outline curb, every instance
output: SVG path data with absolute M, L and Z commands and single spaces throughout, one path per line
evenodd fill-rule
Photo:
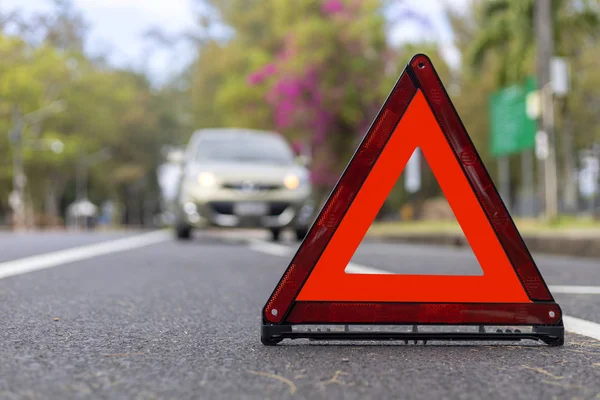
M 577 236 L 565 235 L 521 234 L 530 252 L 533 253 L 557 255 L 593 258 L 600 259 L 600 236 Z M 470 247 L 467 241 L 462 233 L 397 233 L 395 234 L 374 234 L 368 235 L 374 239 L 389 242 L 393 242 L 417 244 L 421 244 L 442 245 L 456 247 Z

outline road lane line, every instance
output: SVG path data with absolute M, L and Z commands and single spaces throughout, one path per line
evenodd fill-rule
M 92 258 L 99 256 L 138 248 L 162 242 L 170 239 L 171 235 L 166 231 L 158 231 L 126 238 L 95 244 L 83 246 L 52 252 L 0 263 L 0 279 L 12 276 L 49 268 L 65 264 Z
M 278 256 L 284 257 L 292 255 L 294 250 L 287 246 L 267 242 L 259 240 L 249 240 L 249 246 L 252 250 L 263 253 Z
M 285 257 L 293 254 L 294 250 L 293 248 L 279 244 L 266 242 L 259 239 L 249 240 L 251 250 L 273 255 Z M 596 294 L 600 294 L 600 286 L 559 285 L 548 285 L 552 293 L 573 294 L 582 294 L 587 295 Z M 346 273 L 351 274 L 395 274 L 395 273 L 354 263 L 350 263 L 345 270 Z
M 582 294 L 586 295 L 591 294 L 600 294 L 600 286 L 586 286 L 564 285 L 550 285 L 549 288 L 552 293 L 575 294 Z
M 563 315 L 563 322 L 565 326 L 566 331 L 589 337 L 600 340 L 600 324 L 586 320 L 574 317 Z
M 274 243 L 271 243 L 260 240 L 250 240 L 249 245 L 250 249 L 259 252 L 272 255 L 284 257 L 293 256 L 294 249 L 287 246 Z M 393 274 L 393 273 L 353 263 L 349 263 L 345 270 L 346 273 L 351 274 Z
M 600 324 L 590 321 L 574 317 L 563 315 L 563 321 L 566 331 L 595 339 L 600 340 Z M 272 255 L 286 257 L 293 255 L 294 249 L 290 247 L 278 244 L 265 242 L 260 240 L 250 240 L 250 247 L 252 250 Z M 584 294 L 600 294 L 600 287 L 594 286 L 553 285 L 549 285 L 550 289 L 553 293 Z M 383 270 L 352 263 L 349 263 L 345 271 L 346 273 L 355 274 L 393 274 L 395 273 Z
M 349 263 L 345 269 L 345 273 L 350 274 L 393 274 L 395 273 L 391 272 L 379 269 L 369 267 L 353 263 Z

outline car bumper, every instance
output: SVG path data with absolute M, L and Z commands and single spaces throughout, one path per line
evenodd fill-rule
M 179 205 L 181 217 L 187 224 L 196 227 L 208 226 L 249 228 L 253 227 L 262 228 L 283 228 L 290 227 L 307 228 L 311 223 L 314 212 L 314 208 L 310 199 L 310 191 L 296 192 L 282 191 L 282 193 L 265 196 L 258 194 L 222 196 L 187 196 Z M 260 205 L 261 211 L 255 214 L 239 214 L 239 207 L 250 204 Z

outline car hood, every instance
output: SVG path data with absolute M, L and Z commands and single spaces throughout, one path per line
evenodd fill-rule
M 196 175 L 204 172 L 214 174 L 217 179 L 220 183 L 238 183 L 248 181 L 255 183 L 276 184 L 281 184 L 286 176 L 293 174 L 297 176 L 302 180 L 308 180 L 308 172 L 305 168 L 295 165 L 282 165 L 268 164 L 246 163 L 211 163 L 193 164 L 187 172 Z

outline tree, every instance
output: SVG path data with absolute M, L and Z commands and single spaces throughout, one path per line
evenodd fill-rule
M 535 0 L 476 0 L 472 12 L 463 19 L 457 15 L 452 16 L 454 29 L 463 35 L 460 46 L 469 70 L 465 72 L 464 82 L 471 82 L 475 78 L 479 79 L 481 88 L 486 87 L 492 89 L 514 83 L 522 83 L 526 75 L 535 75 L 535 41 L 533 19 Z M 567 58 L 573 72 L 571 93 L 560 105 L 556 120 L 559 131 L 559 144 L 562 149 L 559 153 L 564 164 L 561 187 L 575 184 L 572 158 L 575 152 L 571 137 L 577 133 L 574 144 L 580 148 L 584 137 L 589 139 L 589 132 L 596 130 L 587 122 L 596 117 L 586 116 L 589 107 L 573 107 L 580 103 L 586 87 L 580 83 L 595 74 L 590 71 L 584 75 L 577 72 L 584 56 L 598 59 L 593 50 L 598 42 L 597 30 L 600 24 L 598 3 L 593 1 L 563 0 L 553 0 L 554 33 L 556 54 Z M 512 169 L 513 187 L 520 177 L 520 165 L 516 163 Z M 484 119 L 487 110 L 481 109 L 478 119 Z M 474 103 L 469 109 L 476 113 L 479 108 Z M 488 87 L 491 77 L 493 85 Z M 573 113 L 581 116 L 574 118 Z M 482 129 L 486 128 L 482 120 Z M 467 76 L 473 74 L 472 79 Z M 482 101 L 487 102 L 485 96 Z
M 376 0 L 361 1 L 317 0 L 293 3 L 282 0 L 255 1 L 251 4 L 245 1 L 231 0 L 209 2 L 218 12 L 223 23 L 228 25 L 236 34 L 226 42 L 212 40 L 201 48 L 191 85 L 198 125 L 244 126 L 254 128 L 277 130 L 313 154 L 313 182 L 325 191 L 329 190 L 384 99 L 391 86 L 385 68 L 389 54 L 384 30 L 385 20 L 379 12 L 382 3 Z
M 68 28 L 69 17 L 54 19 L 53 31 L 58 32 L 40 40 L 34 40 L 25 33 L 14 35 L 0 34 L 0 56 L 3 60 L 0 70 L 0 129 L 8 133 L 11 129 L 11 114 L 15 108 L 26 114 L 42 109 L 58 100 L 67 105 L 67 111 L 60 114 L 50 114 L 23 132 L 24 163 L 28 183 L 26 187 L 29 203 L 28 208 L 39 215 L 43 214 L 55 223 L 67 204 L 75 200 L 76 175 L 87 156 L 103 149 L 110 150 L 111 159 L 90 167 L 90 197 L 97 203 L 109 199 L 117 201 L 129 201 L 131 207 L 138 209 L 145 199 L 158 200 L 154 171 L 161 161 L 161 147 L 181 136 L 182 118 L 172 100 L 174 89 L 154 90 L 146 76 L 135 72 L 113 68 L 97 62 L 78 50 L 77 43 L 83 40 L 79 31 Z M 8 162 L 0 166 L 0 209 L 8 210 L 8 194 L 12 186 L 12 157 L 7 134 L 0 137 L 0 156 Z M 59 139 L 64 145 L 60 154 L 50 151 L 48 144 Z M 73 11 L 67 8 L 59 13 L 70 15 Z M 126 188 L 136 188 L 134 194 L 127 192 Z M 58 26 L 61 22 L 68 26 L 63 29 Z M 64 32 L 74 32 L 72 37 Z
M 479 0 L 474 4 L 475 16 L 485 28 L 479 31 L 467 52 L 467 63 L 479 71 L 483 68 L 486 58 L 493 55 L 499 59 L 497 70 L 499 87 L 509 83 L 520 82 L 525 75 L 534 71 L 535 51 L 535 42 L 533 20 L 535 0 L 493 0 L 485 1 Z M 554 36 L 557 43 L 557 55 L 568 55 L 577 45 L 571 41 L 576 36 L 595 34 L 600 22 L 597 7 L 594 7 L 594 2 L 589 0 L 553 0 Z
M 0 56 L 5 61 L 0 69 L 0 78 L 3 83 L 0 87 L 0 114 L 3 118 L 0 124 L 5 127 L 5 133 L 11 129 L 11 110 L 17 110 L 22 114 L 30 113 L 44 108 L 58 100 L 62 84 L 68 74 L 68 70 L 60 55 L 47 46 L 33 48 L 21 39 L 3 36 L 0 35 Z M 4 189 L 0 194 L 2 202 L 5 206 L 9 191 L 12 186 L 11 182 L 13 171 L 7 168 L 0 178 L 5 182 Z M 40 138 L 40 124 L 30 127 L 30 131 L 25 131 L 21 139 L 25 146 L 31 141 Z M 10 146 L 2 146 L 6 154 L 5 160 L 11 160 L 14 155 L 9 153 Z M 36 161 L 41 161 L 36 157 Z M 7 137 L 3 135 L 3 139 Z

